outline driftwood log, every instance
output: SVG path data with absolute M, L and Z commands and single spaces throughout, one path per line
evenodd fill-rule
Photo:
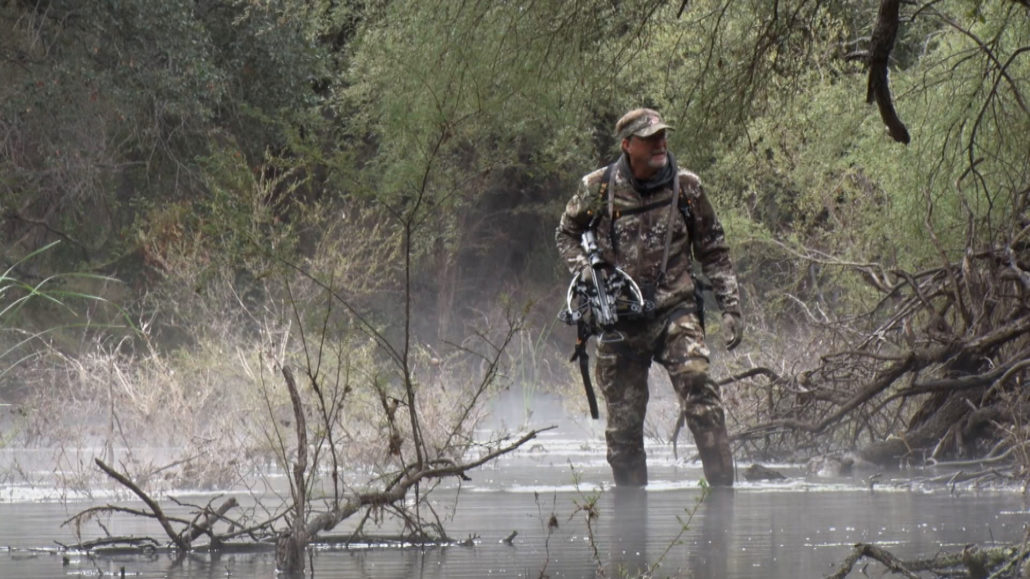
M 922 577 L 917 573 L 926 572 L 938 576 L 959 576 L 974 579 L 984 579 L 988 577 L 1022 577 L 1027 564 L 1028 544 L 982 548 L 975 545 L 968 545 L 958 552 L 940 553 L 931 558 L 908 561 L 902 560 L 884 548 L 872 544 L 858 543 L 833 574 L 829 575 L 826 579 L 845 579 L 860 560 L 871 559 L 884 565 L 892 574 L 915 579 Z

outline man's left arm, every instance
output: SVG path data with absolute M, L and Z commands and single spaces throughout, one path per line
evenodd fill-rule
M 690 197 L 697 235 L 693 248 L 696 258 L 700 263 L 704 274 L 712 284 L 713 293 L 717 303 L 723 313 L 723 326 L 727 333 L 727 348 L 732 349 L 740 343 L 743 330 L 743 324 L 739 301 L 739 289 L 724 230 L 702 187 L 698 184 L 696 194 Z

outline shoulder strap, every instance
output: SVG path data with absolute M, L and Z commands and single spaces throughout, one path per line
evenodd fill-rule
M 692 243 L 694 238 L 694 231 L 691 210 L 688 203 L 681 194 L 680 177 L 678 169 L 673 182 L 673 195 L 669 202 L 669 210 L 666 240 L 661 267 L 659 274 L 659 279 L 664 278 L 667 268 L 671 244 L 673 217 L 678 208 L 684 220 Z M 599 188 L 599 197 L 607 201 L 608 214 L 611 224 L 609 229 L 611 248 L 616 251 L 616 240 L 614 222 L 619 215 L 614 211 L 614 186 L 616 162 L 606 166 Z M 593 230 L 600 218 L 600 212 L 592 218 L 589 227 Z M 639 209 L 638 211 L 650 210 L 661 204 L 654 204 Z
M 694 218 L 693 211 L 687 198 L 681 194 L 678 198 L 677 203 L 678 208 L 685 221 L 689 236 L 692 243 L 695 238 L 694 222 L 693 219 Z
M 664 278 L 667 268 L 671 245 L 673 217 L 679 205 L 680 193 L 680 182 L 678 170 L 673 181 L 673 195 L 669 202 L 669 213 L 667 223 L 667 229 L 666 238 L 661 267 L 659 274 L 659 280 Z M 690 231 L 690 225 L 688 221 L 687 226 Z
M 606 166 L 598 190 L 598 197 L 601 202 L 607 200 L 609 217 L 611 215 L 613 199 L 612 194 L 614 178 L 614 172 L 615 162 Z M 599 211 L 595 213 L 588 226 L 589 229 L 594 229 L 602 216 L 602 212 Z
M 614 225 L 614 221 L 617 216 L 613 211 L 614 199 L 614 184 L 617 161 L 606 166 L 599 187 L 598 194 L 599 200 L 607 204 L 608 214 L 611 224 L 609 231 L 610 242 L 613 250 L 616 248 L 616 241 Z M 593 230 L 602 217 L 602 212 L 598 211 L 594 216 L 588 227 Z
M 609 218 L 614 222 L 617 216 L 614 212 L 614 182 L 616 173 L 615 169 L 618 162 L 614 162 L 607 166 L 603 179 L 602 186 L 602 191 L 606 193 Z M 614 224 L 612 230 L 614 233 Z

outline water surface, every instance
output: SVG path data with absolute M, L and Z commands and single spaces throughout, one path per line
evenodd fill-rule
M 581 577 L 634 577 L 650 571 L 654 577 L 765 578 L 822 577 L 831 573 L 857 542 L 875 542 L 903 558 L 930 557 L 942 549 L 957 549 L 966 544 L 1019 541 L 1030 515 L 1019 490 L 931 487 L 911 481 L 930 472 L 885 473 L 871 489 L 863 472 L 847 478 L 812 478 L 797 467 L 772 465 L 790 477 L 777 483 L 741 483 L 733 490 L 714 492 L 698 505 L 700 465 L 681 458 L 692 449 L 681 444 L 678 461 L 664 444 L 649 445 L 651 483 L 645 492 L 624 492 L 611 488 L 600 430 L 562 429 L 545 433 L 535 442 L 487 467 L 471 472 L 472 482 L 448 483 L 434 494 L 434 506 L 454 539 L 472 539 L 472 546 L 343 549 L 322 545 L 312 550 L 314 577 L 398 578 Z M 55 543 L 76 543 L 72 529 L 60 523 L 92 503 L 67 497 L 57 502 L 54 491 L 0 485 L 0 578 L 36 578 L 97 576 L 125 572 L 127 577 L 274 577 L 274 565 L 270 553 L 196 554 L 176 560 L 165 554 L 91 557 L 84 554 L 62 552 Z M 164 537 L 155 523 L 120 515 L 105 523 L 112 534 Z M 181 495 L 202 504 L 211 497 Z M 118 503 L 139 508 L 139 503 L 130 499 Z

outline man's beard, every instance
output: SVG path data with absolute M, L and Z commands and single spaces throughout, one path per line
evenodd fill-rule
M 617 161 L 621 173 L 637 191 L 643 194 L 649 194 L 670 186 L 677 171 L 675 160 L 672 154 L 667 151 L 665 155 L 665 163 L 661 163 L 660 167 L 656 168 L 656 173 L 650 178 L 645 181 L 638 180 L 633 174 L 629 164 L 628 157 L 624 152 Z
M 648 159 L 648 164 L 649 168 L 654 169 L 661 169 L 665 167 L 668 163 L 668 152 L 663 152 L 660 157 L 653 155 Z

